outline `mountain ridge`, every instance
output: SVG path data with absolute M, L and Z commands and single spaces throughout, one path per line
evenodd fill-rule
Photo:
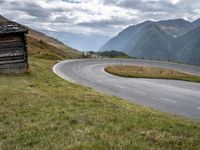
M 198 26 L 199 19 L 193 22 L 190 22 L 183 19 L 176 19 L 172 20 L 163 20 L 155 22 L 153 21 L 146 21 L 142 23 L 128 27 L 122 31 L 116 36 L 111 39 L 103 45 L 100 49 L 100 51 L 116 50 L 125 52 L 129 55 L 135 57 L 151 59 L 156 59 L 168 61 L 176 61 L 200 65 L 200 56 L 198 61 L 193 61 L 192 59 L 194 56 L 192 48 L 193 46 L 200 54 L 200 46 L 197 50 L 197 46 L 190 45 L 190 49 L 191 53 L 187 53 L 193 56 L 187 56 L 191 59 L 182 59 L 180 55 L 181 55 L 181 51 L 185 51 L 184 46 L 187 42 L 182 43 L 183 47 L 179 50 L 178 48 L 176 51 L 173 49 L 178 47 L 174 46 L 179 38 L 183 36 L 189 36 L 187 33 L 200 27 L 200 23 Z M 191 35 L 189 39 L 192 39 Z

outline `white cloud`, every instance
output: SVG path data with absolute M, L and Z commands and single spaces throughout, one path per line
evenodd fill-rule
M 118 32 L 123 28 L 129 25 L 151 19 L 154 20 L 174 18 L 183 18 L 187 19 L 192 20 L 199 18 L 200 12 L 199 14 L 200 3 L 195 0 L 36 0 L 32 1 L 28 0 L 0 0 L 0 14 L 1 14 L 11 19 L 41 30 L 46 29 L 54 31 L 58 31 L 90 33 L 95 32 L 103 34 L 108 34 L 112 35 Z
M 182 0 L 170 0 L 171 3 L 175 5 L 176 4 L 180 2 Z

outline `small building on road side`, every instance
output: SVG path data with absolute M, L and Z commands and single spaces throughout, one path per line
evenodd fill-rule
M 28 67 L 28 55 L 26 39 L 26 35 L 28 32 L 28 30 L 24 27 L 16 23 L 11 22 L 7 22 L 9 23 L 0 24 L 0 73 L 22 73 L 27 71 Z

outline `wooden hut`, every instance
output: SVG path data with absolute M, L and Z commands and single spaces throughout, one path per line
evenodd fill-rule
M 8 23 L 0 24 L 0 73 L 19 73 L 24 72 L 27 70 L 28 66 L 28 55 L 26 43 L 26 35 L 24 35 L 28 33 L 28 30 L 24 27 L 16 23 L 10 22 L 6 22 Z

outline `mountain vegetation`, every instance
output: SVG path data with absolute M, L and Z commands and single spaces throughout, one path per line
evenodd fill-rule
M 99 54 L 103 57 L 116 58 L 128 58 L 129 57 L 126 53 L 118 51 L 112 50 L 110 51 L 99 52 Z
M 85 53 L 86 52 L 83 52 L 82 57 L 83 58 L 131 58 L 125 53 L 120 51 L 112 50 L 111 51 L 107 51 L 99 52 L 90 51 Z
M 117 50 L 125 52 L 130 56 L 134 56 L 140 58 L 152 59 L 179 62 L 200 65 L 200 56 L 199 58 L 200 50 L 200 44 L 199 46 L 200 40 L 199 36 L 200 24 L 200 19 L 193 22 L 191 22 L 181 19 L 177 19 L 175 20 L 167 20 L 155 22 L 151 21 L 147 21 L 137 25 L 130 26 L 111 39 L 103 45 L 100 49 L 100 51 Z

